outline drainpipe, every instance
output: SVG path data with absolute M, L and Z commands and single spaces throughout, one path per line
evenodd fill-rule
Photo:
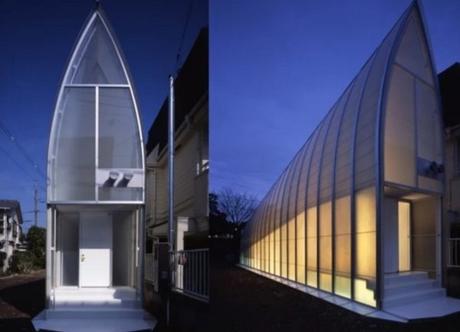
M 172 288 L 174 284 L 174 252 L 175 246 L 174 239 L 175 241 L 174 208 L 174 149 L 175 145 L 174 138 L 174 78 L 172 74 L 169 78 L 170 88 L 169 95 L 168 130 L 168 236 L 169 258 L 169 275 L 168 296 L 166 306 L 166 322 L 168 327 L 170 324 L 170 303 Z

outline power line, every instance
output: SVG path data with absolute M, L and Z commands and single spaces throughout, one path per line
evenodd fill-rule
M 180 58 L 181 57 L 182 47 L 185 39 L 185 35 L 188 28 L 189 23 L 193 7 L 194 1 L 195 0 L 190 0 L 190 3 L 187 11 L 186 18 L 184 26 L 178 48 L 176 58 L 176 68 L 175 72 L 178 70 Z
M 0 129 L 12 143 L 13 144 L 17 147 L 26 160 L 30 162 L 35 171 L 42 177 L 46 180 L 46 176 L 44 172 L 42 171 L 38 165 L 29 154 L 23 146 L 23 145 L 19 143 L 18 139 L 10 132 L 2 121 L 0 121 Z
M 28 176 L 31 180 L 35 182 L 36 180 L 23 166 L 23 165 L 16 160 L 7 150 L 0 146 L 0 149 L 13 163 Z

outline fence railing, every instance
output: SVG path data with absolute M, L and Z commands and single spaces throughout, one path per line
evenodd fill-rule
M 448 264 L 446 264 L 450 267 L 460 267 L 460 238 L 449 238 L 448 255 Z
M 174 290 L 185 295 L 207 302 L 209 301 L 209 249 L 195 249 L 193 250 L 183 250 L 175 252 L 175 261 Z

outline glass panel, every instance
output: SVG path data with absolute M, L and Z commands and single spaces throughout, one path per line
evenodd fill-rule
M 129 88 L 99 88 L 99 168 L 142 168 L 142 161 L 141 148 L 139 131 L 133 103 Z
M 287 278 L 287 258 L 288 260 L 287 251 L 287 223 L 285 213 L 286 215 L 285 206 L 287 204 L 283 203 L 284 206 L 281 211 L 282 213 L 280 221 L 281 221 L 281 235 L 280 233 L 281 239 L 281 276 L 285 278 Z M 286 201 L 286 198 L 287 194 L 285 194 L 284 201 Z
M 356 267 L 355 292 L 355 300 L 362 303 L 372 306 L 376 306 L 374 294 L 376 271 L 376 219 L 375 190 L 373 187 L 361 190 L 356 193 L 355 203 L 356 205 L 356 232 L 355 236 L 356 246 Z
M 398 23 L 379 47 L 372 61 L 372 65 L 370 69 L 361 100 L 359 117 L 356 131 L 355 158 L 354 164 L 355 178 L 355 187 L 358 189 L 367 187 L 375 183 L 375 149 L 376 119 L 381 93 L 382 82 L 385 76 L 385 72 L 386 66 L 398 27 Z
M 415 173 L 416 169 L 415 158 L 415 131 L 414 78 L 409 74 L 397 66 L 393 66 L 385 114 L 384 153 L 384 163 L 385 181 L 411 186 L 415 186 Z
M 331 202 L 329 201 L 320 205 L 320 214 L 319 212 L 320 220 L 319 232 L 320 238 L 320 289 L 328 291 L 332 291 L 332 217 Z
M 52 168 L 51 175 L 52 200 L 68 200 L 72 201 L 85 200 L 95 200 L 95 88 L 65 88 L 57 112 L 57 126 L 53 132 L 54 149 L 54 155 L 51 161 L 54 167 Z
M 396 61 L 416 75 L 432 85 L 433 83 L 431 65 L 426 44 L 424 38 L 421 23 L 418 15 L 414 11 L 408 21 L 406 29 L 401 40 L 401 43 L 396 56 Z
M 297 282 L 304 284 L 306 280 L 305 277 L 305 246 L 305 214 L 306 213 L 302 212 L 297 215 L 296 224 L 296 239 L 297 243 L 296 247 L 297 253 L 297 259 L 296 263 L 297 269 Z
M 288 225 L 288 261 L 289 265 L 288 272 L 288 278 L 291 280 L 295 281 L 296 279 L 296 228 L 295 217 L 294 217 L 289 220 Z
M 307 210 L 307 284 L 312 287 L 317 287 L 317 209 L 315 205 Z
M 336 173 L 335 193 L 337 198 L 349 194 L 351 186 L 350 184 L 351 180 L 351 169 L 352 165 L 351 158 L 351 151 L 354 134 L 354 122 L 358 108 L 361 93 L 372 59 L 371 59 L 354 81 L 349 99 L 345 107 L 345 113 L 341 124 L 337 150 Z
M 76 52 L 74 59 L 69 68 L 69 72 L 65 84 L 127 84 L 125 75 L 114 45 L 104 25 L 97 15 L 84 37 Z
M 425 159 L 432 161 L 442 162 L 442 136 L 438 106 L 435 90 L 427 85 L 416 79 L 417 117 L 417 140 L 418 156 Z
M 276 204 L 275 225 L 275 274 L 281 277 L 281 219 L 281 209 L 282 199 L 285 183 L 286 171 L 281 178 L 278 192 L 278 196 Z
M 265 273 L 270 271 L 269 263 L 270 263 L 269 259 L 270 247 L 270 232 L 269 215 L 270 203 L 269 199 L 267 199 L 265 205 L 266 205 L 263 223 L 264 225 L 264 269 Z
M 304 150 L 300 149 L 290 167 L 293 168 L 292 180 L 291 181 L 289 193 L 289 199 L 288 222 L 288 278 L 294 281 L 296 280 L 296 214 L 297 192 L 298 185 L 300 172 L 300 168 L 302 163 Z
M 305 211 L 305 198 L 307 181 L 308 171 L 312 150 L 312 146 L 313 146 L 312 142 L 316 139 L 314 137 L 317 132 L 316 130 L 312 137 L 308 141 L 304 147 L 305 153 L 303 157 L 303 162 L 301 165 L 298 183 L 297 205 L 297 209 L 296 213 L 298 214 Z
M 351 269 L 351 224 L 350 220 L 351 214 L 350 210 L 351 208 L 351 203 L 350 196 L 346 196 L 336 200 L 335 207 L 335 284 L 335 293 L 342 296 L 349 298 L 351 297 L 351 277 L 350 273 Z
M 416 94 L 417 116 L 417 147 L 418 157 L 422 158 L 429 161 L 435 161 L 440 164 L 443 162 L 442 147 L 442 138 L 443 136 L 440 121 L 440 117 L 435 90 L 429 86 L 418 80 L 416 80 Z M 419 188 L 432 191 L 441 192 L 442 190 L 442 184 L 441 180 L 434 179 L 422 176 L 418 176 L 418 182 Z
M 270 204 L 269 225 L 270 229 L 269 248 L 269 257 L 270 261 L 269 266 L 270 267 L 269 272 L 273 274 L 275 273 L 274 269 L 275 241 L 274 243 L 275 235 L 274 225 L 275 209 L 275 200 L 277 192 L 277 187 L 276 185 L 270 195 Z
M 327 137 L 326 138 L 322 160 L 320 180 L 320 202 L 331 200 L 333 191 L 332 185 L 335 157 L 336 159 L 337 145 L 337 140 L 344 110 L 344 107 L 348 99 L 351 89 L 349 86 L 346 91 L 342 95 L 334 108 L 331 122 Z
M 98 187 L 98 199 L 101 201 L 138 201 L 142 200 L 142 188 L 128 187 Z

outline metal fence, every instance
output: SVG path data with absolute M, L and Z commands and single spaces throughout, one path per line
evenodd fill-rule
M 451 238 L 449 239 L 448 258 L 448 266 L 451 267 L 460 267 L 460 238 Z
M 175 268 L 174 290 L 185 295 L 207 302 L 209 302 L 209 249 L 195 249 L 193 250 L 182 250 L 175 253 Z

